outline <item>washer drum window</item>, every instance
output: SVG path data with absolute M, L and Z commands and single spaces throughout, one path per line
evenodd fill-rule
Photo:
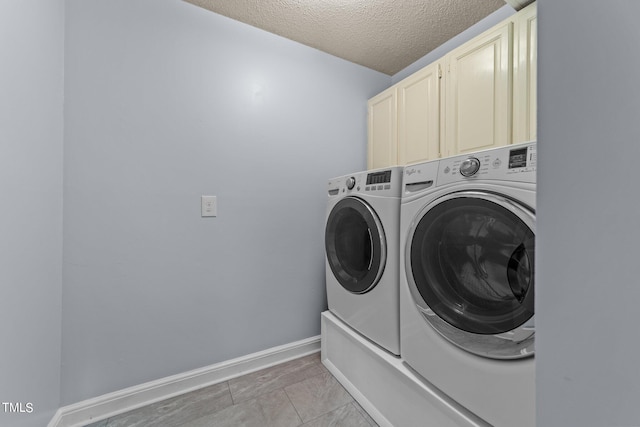
M 456 345 L 475 354 L 491 358 L 510 359 L 531 356 L 534 351 L 534 262 L 535 236 L 534 231 L 535 215 L 532 210 L 504 196 L 484 192 L 466 191 L 441 197 L 424 208 L 411 228 L 406 250 L 407 277 L 414 301 L 426 320 L 443 336 Z
M 330 212 L 327 222 L 325 233 L 325 248 L 328 263 L 335 277 L 342 286 L 350 292 L 360 294 L 370 291 L 379 281 L 383 273 L 386 260 L 386 243 L 384 231 L 379 219 L 371 207 L 365 202 L 359 198 L 350 196 L 339 201 Z

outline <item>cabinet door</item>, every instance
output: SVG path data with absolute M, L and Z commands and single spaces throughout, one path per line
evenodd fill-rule
M 389 89 L 370 99 L 368 103 L 368 168 L 373 169 L 397 165 L 397 117 L 396 94 L 395 87 Z
M 515 24 L 515 39 L 514 43 L 515 51 L 514 78 L 514 143 L 536 140 L 537 136 L 536 128 L 537 116 L 536 112 L 537 104 L 537 17 L 536 2 L 517 13 Z
M 446 101 L 446 130 L 445 155 L 451 155 L 511 144 L 511 82 L 513 23 L 507 22 L 489 31 L 458 48 L 447 56 L 448 62 Z
M 398 163 L 402 165 L 434 159 L 440 157 L 440 65 L 436 63 L 424 68 L 401 82 L 397 85 L 398 103 Z

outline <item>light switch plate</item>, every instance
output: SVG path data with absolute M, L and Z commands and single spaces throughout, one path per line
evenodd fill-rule
M 201 217 L 217 217 L 217 200 L 216 196 L 204 196 L 204 194 L 201 198 Z

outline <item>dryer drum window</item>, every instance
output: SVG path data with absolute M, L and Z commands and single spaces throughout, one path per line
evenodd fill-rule
M 475 334 L 500 334 L 511 331 L 522 325 L 534 315 L 534 255 L 535 235 L 531 228 L 511 210 L 487 199 L 471 197 L 455 197 L 437 204 L 427 211 L 416 226 L 411 244 L 411 268 L 417 290 L 429 308 L 443 320 L 458 329 Z
M 372 289 L 380 279 L 383 271 L 386 259 L 386 243 L 383 228 L 377 216 L 370 206 L 360 199 L 353 197 L 347 197 L 336 204 L 329 215 L 325 232 L 325 247 L 328 263 L 334 275 L 340 284 L 347 290 L 353 293 L 363 293 Z

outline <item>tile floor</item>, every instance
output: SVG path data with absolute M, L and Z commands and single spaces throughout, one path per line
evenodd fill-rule
M 322 364 L 319 353 L 310 355 L 163 401 L 91 424 L 85 427 L 239 427 L 292 427 L 296 426 L 315 427 L 331 426 L 352 427 L 369 427 L 377 425 Z

